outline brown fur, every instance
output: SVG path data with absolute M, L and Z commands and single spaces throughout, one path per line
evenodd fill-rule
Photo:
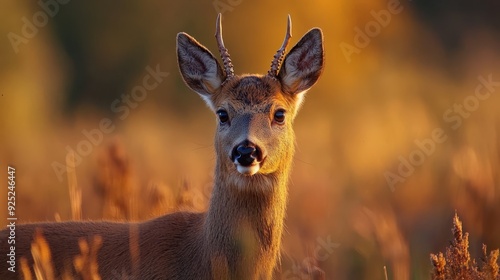
M 75 274 L 72 261 L 79 254 L 78 239 L 85 238 L 89 243 L 96 234 L 102 237 L 102 246 L 98 253 L 98 270 L 102 279 L 120 279 L 123 275 L 143 279 L 271 279 L 275 267 L 278 262 L 287 200 L 287 186 L 294 150 L 294 136 L 292 124 L 302 100 L 302 96 L 317 80 L 323 68 L 323 51 L 321 30 L 314 29 L 307 33 L 285 58 L 281 71 L 277 77 L 254 75 L 235 76 L 228 80 L 219 63 L 208 50 L 187 34 L 178 34 L 178 57 L 182 76 L 189 87 L 200 94 L 214 112 L 222 108 L 229 113 L 229 123 L 218 125 L 215 139 L 216 161 L 214 188 L 207 213 L 176 213 L 139 223 L 81 222 L 46 223 L 19 225 L 16 229 L 16 256 L 18 260 L 22 257 L 27 258 L 29 267 L 33 267 L 33 260 L 29 249 L 36 229 L 41 229 L 51 249 L 53 262 L 57 276 L 69 269 Z M 239 173 L 231 159 L 231 151 L 242 141 L 250 141 L 260 148 L 264 157 L 258 173 L 249 176 Z M 8 231 L 3 229 L 0 233 L 1 264 L 0 279 L 14 279 L 18 277 L 5 269 Z M 276 123 L 273 118 L 277 109 L 284 109 L 286 118 L 283 124 Z

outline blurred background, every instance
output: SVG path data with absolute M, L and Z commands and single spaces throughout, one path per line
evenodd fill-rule
M 311 27 L 321 27 L 325 36 L 326 67 L 321 79 L 310 91 L 295 124 L 298 145 L 289 192 L 290 197 L 280 279 L 307 279 L 299 269 L 309 265 L 321 268 L 329 279 L 384 279 L 384 265 L 389 279 L 428 279 L 431 266 L 428 254 L 444 250 L 451 239 L 452 216 L 457 212 L 471 236 L 471 253 L 477 259 L 483 242 L 491 249 L 500 248 L 500 9 L 499 1 L 404 0 L 340 1 L 253 1 L 243 0 L 187 1 L 82 1 L 60 0 L 25 1 L 3 0 L 0 14 L 0 100 L 0 170 L 11 164 L 16 168 L 17 214 L 20 222 L 66 220 L 72 218 L 66 157 L 71 150 L 75 155 L 76 180 L 82 195 L 82 219 L 142 220 L 181 209 L 204 211 L 210 196 L 214 158 L 213 142 L 215 118 L 199 97 L 184 85 L 176 66 L 175 34 L 184 30 L 218 55 L 214 36 L 216 13 L 223 13 L 224 39 L 232 57 L 236 73 L 265 73 L 285 34 L 287 13 L 291 15 L 293 23 L 292 45 Z M 152 86 L 145 89 L 144 81 L 149 75 Z M 0 219 L 7 217 L 3 206 Z M 6 170 L 0 177 L 7 181 Z

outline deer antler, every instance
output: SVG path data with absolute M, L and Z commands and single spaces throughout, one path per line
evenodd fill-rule
M 271 68 L 268 72 L 268 76 L 275 77 L 277 77 L 279 71 L 285 55 L 286 48 L 289 42 L 289 40 L 292 36 L 291 31 L 291 18 L 288 14 L 287 31 L 283 43 L 281 47 L 274 56 L 274 58 L 271 64 Z
M 231 61 L 230 56 L 227 49 L 224 45 L 224 44 L 222 36 L 221 13 L 219 13 L 217 18 L 216 25 L 216 31 L 215 35 L 217 42 L 219 50 L 224 65 L 224 69 L 226 74 L 225 82 L 226 81 L 228 80 L 234 76 L 234 72 L 233 65 Z

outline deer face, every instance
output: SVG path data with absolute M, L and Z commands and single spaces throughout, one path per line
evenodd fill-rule
M 290 19 L 288 27 L 288 32 L 282 47 L 275 56 L 271 69 L 267 75 L 250 75 L 234 76 L 231 61 L 222 41 L 219 15 L 216 35 L 223 61 L 224 69 L 209 51 L 188 34 L 179 33 L 177 37 L 177 48 L 180 71 L 186 84 L 201 96 L 216 116 L 217 128 L 215 143 L 218 164 L 227 172 L 249 177 L 258 174 L 266 175 L 277 172 L 291 161 L 294 149 L 294 138 L 292 123 L 301 104 L 306 91 L 318 80 L 323 68 L 323 47 L 321 30 L 313 29 L 306 33 L 285 57 L 285 49 L 290 37 Z
M 292 152 L 288 147 L 293 147 L 293 131 L 291 126 L 298 102 L 295 96 L 282 93 L 278 80 L 263 76 L 248 75 L 250 76 L 236 77 L 227 83 L 219 93 L 214 94 L 213 104 L 217 117 L 218 126 L 215 143 L 217 154 L 223 155 L 219 160 L 226 165 L 229 170 L 233 169 L 244 175 L 253 175 L 259 172 L 265 174 L 276 172 L 281 162 L 287 160 Z

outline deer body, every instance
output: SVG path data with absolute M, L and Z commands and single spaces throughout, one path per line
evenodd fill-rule
M 102 237 L 102 245 L 97 254 L 98 273 L 104 279 L 271 279 L 279 256 L 287 199 L 287 184 L 294 151 L 294 137 L 292 122 L 301 104 L 304 94 L 318 79 L 323 68 L 323 56 L 322 33 L 318 28 L 310 30 L 285 57 L 285 49 L 290 37 L 290 19 L 285 41 L 275 57 L 268 75 L 234 75 L 231 61 L 222 40 L 219 14 L 216 35 L 223 62 L 222 66 L 208 50 L 186 33 L 178 33 L 177 48 L 180 71 L 186 84 L 201 96 L 217 117 L 217 130 L 215 138 L 216 161 L 214 185 L 209 208 L 206 213 L 176 213 L 139 223 L 75 222 L 26 224 L 16 227 L 16 258 L 26 257 L 29 267 L 33 265 L 30 247 L 36 229 L 41 229 L 50 247 L 56 276 L 68 269 L 75 273 L 72 262 L 80 252 L 78 240 L 82 238 L 89 240 L 96 235 Z M 0 233 L 1 264 L 0 279 L 16 279 L 16 274 L 5 270 L 8 231 L 3 229 Z

